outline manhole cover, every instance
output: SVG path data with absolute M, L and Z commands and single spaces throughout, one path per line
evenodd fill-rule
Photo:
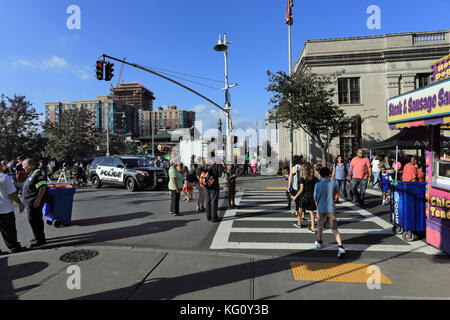
M 93 258 L 99 254 L 99 252 L 94 250 L 76 250 L 78 251 L 74 251 L 67 253 L 60 257 L 60 260 L 64 262 L 68 262 L 70 263 L 83 261 L 88 260 Z

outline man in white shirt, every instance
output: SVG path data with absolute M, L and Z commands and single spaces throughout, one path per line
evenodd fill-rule
M 15 221 L 15 217 L 12 202 L 11 200 L 15 201 L 19 206 L 20 212 L 23 212 L 24 208 L 23 204 L 18 196 L 17 191 L 13 183 L 12 179 L 8 176 L 1 172 L 0 173 L 0 232 L 6 245 L 12 253 L 20 252 L 24 249 L 17 240 L 17 233 Z

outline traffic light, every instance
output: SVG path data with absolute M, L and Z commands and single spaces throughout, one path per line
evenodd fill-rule
M 114 64 L 109 62 L 106 62 L 105 69 L 105 81 L 109 81 L 113 78 L 114 74 L 113 75 L 114 67 L 113 69 Z
M 239 143 L 238 142 L 238 136 L 233 136 L 233 144 Z
M 103 68 L 104 62 L 102 61 L 97 61 L 96 64 L 96 76 L 98 80 L 103 80 Z

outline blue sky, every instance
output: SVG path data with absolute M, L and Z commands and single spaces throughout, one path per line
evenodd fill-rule
M 229 47 L 229 82 L 239 84 L 230 90 L 234 127 L 246 129 L 258 122 L 262 125 L 271 95 L 266 90 L 268 83 L 267 71 L 288 71 L 288 35 L 285 23 L 286 0 L 131 0 L 127 1 L 109 0 L 32 0 L 10 1 L 0 0 L 0 92 L 10 96 L 16 94 L 25 95 L 42 114 L 45 102 L 93 99 L 108 92 L 110 83 L 95 79 L 95 61 L 103 53 L 143 65 L 196 75 L 220 81 L 224 81 L 224 58 L 222 53 L 215 52 L 212 48 L 217 42 L 219 34 L 227 33 L 229 41 L 234 41 Z M 450 0 L 408 1 L 344 0 L 304 1 L 294 0 L 292 36 L 293 62 L 297 59 L 306 40 L 313 39 L 376 35 L 389 33 L 426 31 L 449 29 L 449 22 L 442 13 L 448 11 Z M 156 76 L 125 66 L 122 78 L 125 82 L 138 81 L 155 93 L 154 107 L 171 105 L 198 111 L 197 118 L 204 121 L 207 127 L 217 122 L 217 109 L 199 97 Z M 214 89 L 179 80 L 221 105 L 225 102 L 223 92 L 216 90 L 224 87 L 224 83 L 188 78 L 216 88 Z M 365 24 L 369 16 L 366 11 L 371 4 L 381 7 L 381 30 L 369 30 Z M 78 5 L 81 10 L 81 30 L 69 30 L 65 24 L 70 15 L 65 12 L 70 5 Z M 120 65 L 116 63 L 113 84 L 117 81 Z

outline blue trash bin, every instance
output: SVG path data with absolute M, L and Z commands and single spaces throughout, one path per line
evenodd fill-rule
M 398 182 L 393 189 L 393 202 L 391 206 L 391 221 L 394 225 L 394 233 L 403 233 L 404 239 L 409 241 L 416 239 L 419 232 L 424 232 L 426 229 L 426 219 L 425 212 L 426 200 L 425 196 L 426 182 Z M 408 234 L 404 235 L 406 231 Z M 396 229 L 399 232 L 395 232 Z
M 46 218 L 47 224 L 53 224 L 53 226 L 58 227 L 61 225 L 69 225 L 71 221 L 73 198 L 76 191 L 75 187 L 68 185 L 49 185 L 48 188 L 49 201 L 44 206 L 43 210 L 43 214 Z

